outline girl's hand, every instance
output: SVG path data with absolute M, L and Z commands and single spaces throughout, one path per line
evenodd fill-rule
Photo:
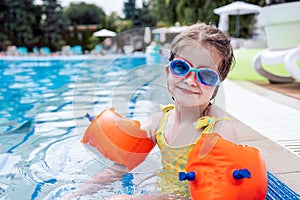
M 128 195 L 124 194 L 119 195 L 113 196 L 105 200 L 133 200 L 137 199 L 133 196 Z
M 214 132 L 218 133 L 220 135 L 225 139 L 230 141 L 234 143 L 238 143 L 238 138 L 236 134 L 236 129 L 235 131 L 234 125 L 235 119 L 232 117 L 227 115 L 229 114 L 225 112 L 226 111 L 215 105 L 211 106 L 210 107 L 210 116 L 214 117 L 219 118 L 219 120 L 215 125 L 215 127 Z
M 87 183 L 94 184 L 109 183 L 117 181 L 121 179 L 123 175 L 129 172 L 129 170 L 123 165 L 115 163 L 110 167 L 107 168 L 96 175 L 90 179 Z
M 63 196 L 61 199 L 66 200 L 76 199 L 80 199 L 81 196 L 91 195 L 98 192 L 99 191 L 104 188 L 109 183 L 117 181 L 121 179 L 123 175 L 129 171 L 124 165 L 121 165 L 116 163 L 109 167 L 107 168 L 96 175 L 86 182 L 82 184 L 79 188 L 72 192 Z

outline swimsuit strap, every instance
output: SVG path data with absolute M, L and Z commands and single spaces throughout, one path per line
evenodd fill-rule
M 205 116 L 200 118 L 195 122 L 194 123 L 194 127 L 198 129 L 204 128 L 203 129 L 202 133 L 212 133 L 214 129 L 215 123 L 221 120 L 230 120 L 230 119 L 226 117 L 217 118 L 215 117 Z
M 169 113 L 169 111 L 175 108 L 174 104 L 170 104 L 166 105 L 160 105 L 160 108 L 163 113 L 165 113 L 164 117 L 163 118 L 160 122 L 159 127 L 157 133 L 164 130 L 166 125 Z
M 160 105 L 160 108 L 162 112 L 166 113 L 175 108 L 175 105 L 173 104 L 169 104 L 165 105 Z
M 214 130 L 215 123 L 222 120 L 230 120 L 230 118 L 226 117 L 215 117 L 205 116 L 200 118 L 195 122 L 194 123 L 194 127 L 198 129 L 204 128 L 203 129 L 202 133 L 212 133 Z M 161 131 L 165 128 L 167 122 L 169 111 L 175 108 L 175 105 L 173 104 L 168 104 L 166 105 L 160 105 L 160 107 L 161 111 L 165 113 L 165 115 L 161 121 L 158 130 Z

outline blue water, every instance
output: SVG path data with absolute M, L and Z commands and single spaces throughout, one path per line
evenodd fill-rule
M 170 99 L 165 87 L 164 67 L 162 63 L 154 64 L 147 64 L 146 58 L 142 54 L 126 55 L 111 58 L 70 57 L 66 58 L 22 58 L 0 59 L 0 172 L 0 199 L 57 199 L 61 196 L 79 187 L 88 179 L 112 163 L 91 153 L 79 142 L 89 122 L 84 116 L 88 111 L 92 116 L 112 106 L 120 113 L 129 118 L 137 119 L 143 122 L 148 116 L 158 110 L 158 105 L 162 103 L 168 103 Z M 127 183 L 132 183 L 131 192 L 135 194 L 151 192 L 154 187 L 153 181 L 145 177 L 150 176 L 159 164 L 155 153 L 147 160 L 148 164 L 141 165 L 133 173 L 134 178 Z M 128 191 L 122 182 L 116 182 L 104 187 L 92 197 L 99 199 Z M 92 199 L 88 195 L 85 199 Z

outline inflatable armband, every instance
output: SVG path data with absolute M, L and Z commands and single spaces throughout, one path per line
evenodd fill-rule
M 152 140 L 147 137 L 147 132 L 141 129 L 140 128 L 140 123 L 137 121 L 127 119 L 118 113 L 114 112 L 114 108 L 111 108 L 106 110 L 101 113 L 95 118 L 87 129 L 83 137 L 82 142 L 84 144 L 89 144 L 94 147 L 107 158 L 114 162 L 125 165 L 128 169 L 132 169 L 144 161 L 144 160 L 154 146 Z
M 260 155 L 258 150 L 252 147 L 237 145 L 226 140 L 216 133 L 212 133 L 208 134 L 203 134 L 199 140 L 195 145 L 189 156 L 187 165 L 186 167 L 187 173 L 181 172 L 179 174 L 179 180 L 189 180 L 190 191 L 192 199 L 196 200 L 200 199 L 211 200 L 261 200 L 265 199 L 268 185 L 266 168 L 265 164 Z

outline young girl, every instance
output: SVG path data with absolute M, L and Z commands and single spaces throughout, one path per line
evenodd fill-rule
M 187 162 L 189 154 L 196 142 L 200 138 L 203 133 L 215 132 L 220 134 L 224 138 L 233 142 L 237 142 L 236 136 L 230 121 L 224 119 L 224 113 L 213 104 L 215 96 L 222 81 L 226 78 L 234 59 L 232 47 L 230 43 L 230 37 L 214 27 L 203 23 L 199 23 L 189 27 L 187 30 L 176 36 L 171 45 L 170 63 L 164 67 L 167 75 L 167 88 L 174 101 L 174 105 L 161 106 L 162 111 L 150 117 L 141 129 L 146 130 L 153 143 L 157 144 L 161 151 L 162 157 L 162 170 L 158 174 L 158 184 L 162 192 L 162 196 L 170 194 L 175 194 L 181 197 L 189 197 L 189 190 L 187 182 L 180 182 L 178 179 L 178 171 L 185 171 L 185 166 Z M 101 183 L 112 180 L 106 180 L 104 176 L 110 177 L 120 177 L 123 173 L 127 171 L 124 166 L 115 165 L 94 177 L 90 182 L 93 183 Z M 125 199 L 125 195 L 112 197 L 114 199 Z M 154 199 L 162 199 L 155 195 Z M 128 200 L 134 197 L 128 196 Z
M 178 181 L 178 171 L 184 171 L 188 156 L 198 138 L 205 132 L 214 132 L 218 133 L 228 140 L 233 142 L 237 142 L 236 136 L 230 121 L 225 120 L 224 116 L 221 111 L 212 104 L 217 93 L 218 88 L 222 81 L 226 78 L 231 66 L 233 59 L 233 51 L 230 42 L 230 38 L 215 27 L 204 24 L 197 24 L 192 26 L 177 36 L 172 42 L 171 47 L 170 63 L 165 68 L 167 75 L 167 84 L 168 90 L 174 100 L 174 105 L 170 105 L 163 107 L 161 112 L 151 117 L 144 128 L 146 129 L 153 142 L 157 144 L 161 151 L 162 157 L 162 170 L 159 174 L 160 180 L 159 184 L 163 193 L 175 193 L 187 197 L 189 196 L 189 189 L 187 183 Z

